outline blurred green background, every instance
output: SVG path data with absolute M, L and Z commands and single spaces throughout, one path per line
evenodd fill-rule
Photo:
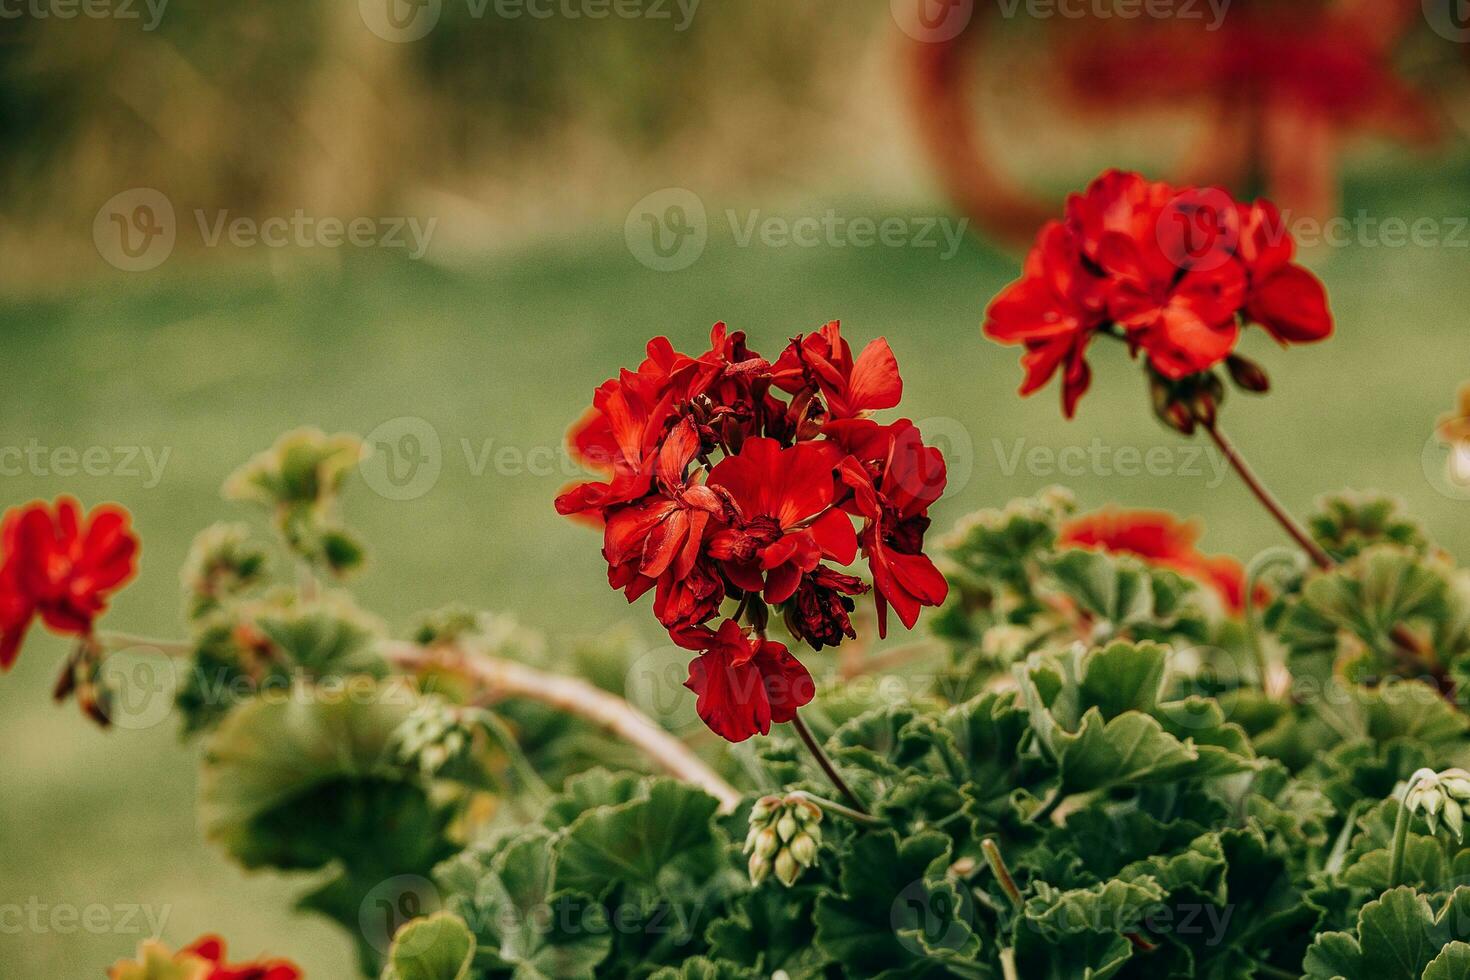
M 4 138 L 0 320 L 0 447 L 105 448 L 116 465 L 135 452 L 138 472 L 61 477 L 29 463 L 0 477 L 4 506 L 64 492 L 130 507 L 144 544 L 140 579 L 116 599 L 107 627 L 163 637 L 179 631 L 178 570 L 194 532 L 215 520 L 250 516 L 218 498 L 224 476 L 286 429 L 303 425 L 365 433 L 407 417 L 424 419 L 438 440 L 439 478 L 412 500 L 394 500 L 353 479 L 345 506 L 372 543 L 372 564 L 356 584 L 364 604 L 402 630 L 415 612 L 452 600 L 513 613 L 560 643 L 625 622 L 655 641 L 650 617 L 607 589 L 594 535 L 555 516 L 550 501 L 569 477 L 553 451 L 597 384 L 659 333 L 696 352 L 716 319 L 748 332 L 754 348 L 774 355 L 790 336 L 839 316 L 854 342 L 888 336 L 906 379 L 904 412 L 947 447 L 953 478 L 935 525 L 1059 481 L 1074 487 L 1082 503 L 1168 507 L 1206 522 L 1205 549 L 1247 557 L 1282 540 L 1241 487 L 1152 420 L 1139 372 L 1112 346 L 1095 352 L 1096 383 L 1074 422 L 1061 420 L 1054 391 L 1020 401 L 1017 353 L 980 340 L 983 306 L 1018 271 L 1019 258 L 970 234 L 956 249 L 740 245 L 724 214 L 954 220 L 911 141 L 891 51 L 902 42 L 884 4 L 709 5 L 684 32 L 646 22 L 445 20 L 423 42 L 391 45 L 365 30 L 356 3 L 258 2 L 247 7 L 176 0 L 152 33 L 117 22 L 13 20 L 0 53 Z M 333 927 L 289 913 L 295 882 L 237 871 L 201 840 L 193 810 L 197 748 L 179 742 L 174 721 L 102 733 L 48 694 L 67 645 L 37 630 L 0 690 L 0 908 L 39 908 L 42 929 L 0 918 L 0 978 L 89 978 L 134 949 L 151 913 L 172 945 L 220 931 L 238 955 L 290 955 L 315 979 L 351 976 L 351 946 Z M 1276 390 L 1265 399 L 1234 396 L 1225 423 L 1261 473 L 1299 513 L 1321 492 L 1351 486 L 1397 493 L 1451 552 L 1470 551 L 1470 504 L 1445 488 L 1430 433 L 1470 370 L 1464 337 L 1470 294 L 1470 235 L 1455 245 L 1389 247 L 1370 240 L 1310 255 L 1332 298 L 1340 332 L 1323 346 L 1280 352 L 1255 330 L 1245 349 L 1269 368 Z M 185 228 L 195 207 L 236 213 L 438 217 L 440 229 L 420 262 L 386 249 L 204 248 Z M 1470 214 L 1470 158 L 1453 137 L 1430 156 L 1371 145 L 1346 158 L 1343 213 L 1453 222 Z M 1028 133 L 1022 125 L 1004 145 L 1040 186 L 1071 187 L 1108 162 L 1164 166 L 1173 134 Z M 110 196 L 137 186 L 161 190 L 180 214 L 179 245 L 158 268 L 132 274 L 109 265 L 92 241 L 93 216 Z M 710 214 L 708 247 L 688 268 L 662 273 L 634 257 L 622 226 L 635 201 L 671 185 L 695 192 Z M 1169 448 L 1173 476 L 1063 475 L 1012 461 L 1018 451 L 1095 445 L 1107 452 Z M 51 909 L 105 907 L 105 929 L 55 927 Z M 155 486 L 144 455 L 163 465 Z

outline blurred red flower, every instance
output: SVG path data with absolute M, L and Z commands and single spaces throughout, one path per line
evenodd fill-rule
M 53 506 L 39 501 L 8 511 L 0 525 L 0 669 L 10 669 L 33 619 L 39 616 L 46 626 L 57 633 L 81 636 L 90 635 L 95 618 L 105 610 L 109 596 L 134 576 L 139 542 L 131 530 L 129 512 L 115 505 L 100 505 L 83 517 L 77 500 L 61 496 Z
M 1317 341 L 1331 334 L 1332 322 L 1322 285 L 1311 273 L 1293 262 L 1294 244 L 1276 209 L 1267 202 L 1244 205 L 1219 188 L 1176 187 L 1113 169 L 1099 176 L 1086 190 L 1067 199 L 1065 221 L 1048 223 L 1040 232 L 1019 279 L 997 296 L 987 311 L 984 333 L 1000 343 L 1025 345 L 1023 395 L 1039 390 L 1063 365 L 1063 409 L 1069 418 L 1091 379 L 1084 351 L 1094 335 L 1122 338 L 1133 352 L 1142 351 L 1154 371 L 1173 382 L 1212 369 L 1235 351 L 1243 323 L 1257 322 L 1282 344 Z
M 1064 524 L 1058 538 L 1058 545 L 1134 555 L 1151 564 L 1176 571 L 1211 588 L 1219 594 L 1229 612 L 1235 616 L 1244 610 L 1245 573 L 1240 561 L 1228 556 L 1205 556 L 1195 547 L 1202 531 L 1197 522 L 1181 520 L 1169 512 L 1107 508 L 1074 519 Z

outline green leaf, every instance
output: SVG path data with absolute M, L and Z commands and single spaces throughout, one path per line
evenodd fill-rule
M 384 980 L 470 980 L 472 963 L 475 955 L 475 937 L 461 918 L 446 912 L 440 912 L 425 918 L 409 922 L 397 933 L 389 952 L 389 964 L 384 974 Z
M 1424 971 L 1421 980 L 1463 980 L 1470 975 L 1470 944 L 1457 941 L 1446 945 Z
M 944 835 L 930 831 L 902 840 L 890 830 L 877 830 L 858 835 L 840 859 L 840 894 L 821 894 L 815 914 L 817 944 L 832 961 L 860 965 L 865 976 L 901 976 L 924 969 L 940 970 L 946 961 L 974 961 L 981 941 L 973 926 L 973 912 L 968 900 L 944 875 L 950 859 L 950 842 Z
M 617 883 L 655 888 L 668 867 L 677 866 L 716 865 L 722 836 L 712 823 L 719 801 L 700 790 L 668 779 L 650 781 L 642 797 L 623 803 L 588 810 L 569 825 L 557 844 L 557 888 L 585 891 L 599 897 Z
M 333 869 L 333 873 L 300 901 L 300 907 L 326 914 L 355 934 L 364 963 L 371 966 L 378 954 L 357 924 L 364 900 L 383 883 L 404 876 L 424 876 L 450 852 L 446 831 L 451 811 L 431 799 L 426 787 L 395 764 L 390 738 L 417 700 L 407 683 L 378 684 L 366 679 L 358 687 L 330 692 L 299 684 L 284 699 L 256 699 L 231 713 L 207 742 L 200 784 L 200 810 L 206 835 L 245 867 L 290 870 Z

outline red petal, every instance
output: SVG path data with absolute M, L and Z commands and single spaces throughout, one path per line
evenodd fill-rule
M 1324 288 L 1314 275 L 1299 265 L 1285 265 L 1263 282 L 1255 283 L 1245 309 L 1247 317 L 1262 326 L 1281 343 L 1304 343 L 1322 340 L 1332 334 L 1333 324 Z

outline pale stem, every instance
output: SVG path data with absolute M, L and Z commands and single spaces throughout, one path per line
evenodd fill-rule
M 414 672 L 433 667 L 450 670 L 483 686 L 488 693 L 539 702 L 590 722 L 614 734 L 639 749 L 668 774 L 703 789 L 720 801 L 722 812 L 732 812 L 741 800 L 741 794 L 684 744 L 627 701 L 578 678 L 541 671 L 528 665 L 475 651 L 451 647 L 433 649 L 406 642 L 393 642 L 384 647 L 387 658 L 401 669 Z

